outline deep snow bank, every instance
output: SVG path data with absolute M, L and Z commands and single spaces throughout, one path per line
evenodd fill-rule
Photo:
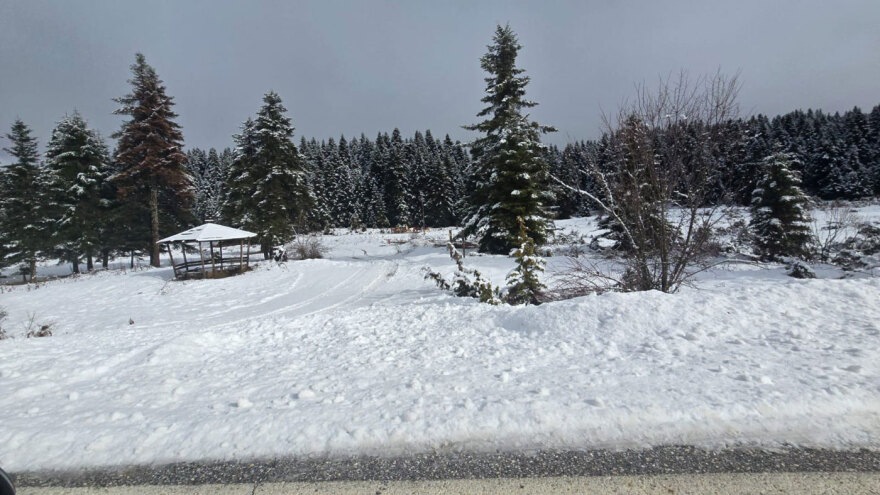
M 492 307 L 442 294 L 422 279 L 421 265 L 449 263 L 441 248 L 380 256 L 290 263 L 223 280 L 167 283 L 167 270 L 104 274 L 50 283 L 36 290 L 0 294 L 0 304 L 11 311 L 8 326 L 17 338 L 0 342 L 0 466 L 13 470 L 285 455 L 385 453 L 439 449 L 590 448 L 682 443 L 710 446 L 737 444 L 880 448 L 880 280 L 727 279 L 677 293 L 605 294 L 535 307 Z M 56 335 L 46 339 L 26 339 L 15 330 L 31 310 L 56 322 Z M 504 260 L 476 257 L 468 260 L 503 273 Z

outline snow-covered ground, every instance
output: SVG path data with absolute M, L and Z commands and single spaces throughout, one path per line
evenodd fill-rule
M 782 266 L 735 265 L 713 271 L 679 293 L 608 293 L 530 307 L 491 306 L 443 293 L 423 278 L 423 266 L 449 271 L 454 266 L 441 245 L 448 233 L 439 230 L 423 235 L 341 232 L 323 239 L 331 249 L 327 259 L 260 264 L 254 271 L 227 279 L 172 282 L 170 268 L 102 272 L 30 286 L 3 287 L 0 304 L 10 315 L 1 325 L 13 338 L 0 341 L 0 466 L 10 471 L 188 460 L 331 454 L 395 454 L 404 452 L 550 448 L 628 448 L 662 444 L 800 446 L 880 449 L 880 277 L 841 278 L 834 269 L 817 270 L 819 280 L 798 280 L 785 276 Z M 500 284 L 514 263 L 502 256 L 468 256 L 464 261 Z M 52 337 L 25 339 L 25 327 L 31 315 L 36 324 L 54 322 Z M 562 231 L 596 231 L 593 218 L 557 222 Z M 869 220 L 880 221 L 880 207 L 862 208 Z M 563 267 L 562 258 L 550 258 L 549 271 Z

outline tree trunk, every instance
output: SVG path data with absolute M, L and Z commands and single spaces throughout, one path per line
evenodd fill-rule
M 159 239 L 159 225 L 158 202 L 158 189 L 154 184 L 150 188 L 149 204 L 151 217 L 151 235 L 150 258 L 150 264 L 155 267 L 160 267 L 160 257 L 158 241 Z
M 78 274 L 80 273 L 79 264 L 79 259 L 77 254 L 72 253 L 71 256 L 71 260 L 73 272 L 74 274 Z
M 102 268 L 107 269 L 109 265 L 109 249 L 103 249 L 102 252 Z
M 91 273 L 94 269 L 93 256 L 93 254 L 90 248 L 87 253 L 87 271 Z
M 35 282 L 36 280 L 37 274 L 36 261 L 36 257 L 32 257 L 29 262 L 30 264 L 30 282 Z

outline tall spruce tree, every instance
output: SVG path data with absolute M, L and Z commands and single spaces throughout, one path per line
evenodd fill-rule
M 528 235 L 537 246 L 546 242 L 548 228 L 552 225 L 546 205 L 552 197 L 547 184 L 547 165 L 544 160 L 540 134 L 556 130 L 531 121 L 522 111 L 538 104 L 525 99 L 525 89 L 530 77 L 521 75 L 525 70 L 516 67 L 516 57 L 521 46 L 510 27 L 498 25 L 488 53 L 481 58 L 481 67 L 491 75 L 486 78 L 486 96 L 481 100 L 488 105 L 477 116 L 486 117 L 484 121 L 464 128 L 481 132 L 484 136 L 474 141 L 471 148 L 475 163 L 470 206 L 465 222 L 463 235 L 478 235 L 481 252 L 507 254 L 520 243 L 518 216 L 523 219 Z
M 52 133 L 46 155 L 47 173 L 46 190 L 48 215 L 52 226 L 52 242 L 61 258 L 72 263 L 74 273 L 79 273 L 79 261 L 84 255 L 89 272 L 94 268 L 93 261 L 102 245 L 101 226 L 106 221 L 107 201 L 102 195 L 109 172 L 108 165 L 109 159 L 107 147 L 96 131 L 89 129 L 85 121 L 77 111 L 59 121 Z
M 47 244 L 44 222 L 44 201 L 43 172 L 40 166 L 36 138 L 32 136 L 30 128 L 18 118 L 12 126 L 11 132 L 6 135 L 11 144 L 5 151 L 16 160 L 6 166 L 2 173 L 0 200 L 3 215 L 0 233 L 0 242 L 3 265 L 22 263 L 21 275 L 25 279 L 36 280 L 36 262 Z
M 191 177 L 186 168 L 186 155 L 183 151 L 183 137 L 179 125 L 172 120 L 178 116 L 172 111 L 173 99 L 165 94 L 166 89 L 153 68 L 147 64 L 143 55 L 138 53 L 132 66 L 131 93 L 115 100 L 121 107 L 114 113 L 131 117 L 113 137 L 119 138 L 116 159 L 119 170 L 113 178 L 122 196 L 132 201 L 146 203 L 150 213 L 150 238 L 148 242 L 151 266 L 159 266 L 160 213 L 169 221 L 177 218 L 183 222 L 188 220 L 194 194 Z M 180 225 L 169 225 L 164 229 L 175 228 Z
M 292 141 L 294 129 L 278 94 L 271 91 L 264 95 L 263 104 L 255 120 L 248 119 L 243 126 L 242 133 L 236 136 L 236 156 L 230 169 L 229 194 L 225 207 L 227 216 L 235 225 L 257 233 L 263 254 L 267 258 L 271 257 L 275 247 L 290 240 L 295 234 L 295 225 L 307 225 L 307 212 L 316 201 L 309 187 L 305 161 Z
M 782 256 L 805 257 L 810 236 L 807 212 L 808 198 L 799 187 L 800 179 L 797 173 L 793 170 L 797 161 L 793 154 L 784 152 L 777 152 L 764 159 L 764 173 L 753 192 L 751 205 L 752 215 L 750 225 L 754 233 L 755 246 L 760 254 L 766 259 L 775 259 Z

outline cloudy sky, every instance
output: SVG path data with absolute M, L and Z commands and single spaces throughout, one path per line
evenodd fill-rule
M 524 47 L 518 61 L 533 79 L 527 95 L 541 104 L 531 112 L 534 118 L 561 131 L 547 140 L 555 143 L 597 137 L 601 112 L 612 110 L 633 92 L 633 84 L 683 69 L 694 75 L 714 72 L 741 73 L 740 104 L 746 113 L 778 114 L 797 108 L 821 108 L 831 112 L 880 104 L 880 0 L 642 1 L 414 1 L 157 1 L 90 0 L 84 1 L 0 0 L 0 125 L 4 132 L 17 116 L 32 126 L 44 146 L 55 121 L 75 108 L 106 136 L 116 130 L 121 122 L 111 98 L 126 94 L 129 69 L 136 52 L 144 53 L 174 96 L 188 147 L 226 147 L 242 121 L 257 111 L 264 92 L 274 90 L 282 96 L 299 135 L 322 138 L 368 134 L 399 128 L 407 135 L 420 128 L 465 141 L 473 136 L 459 126 L 474 122 L 484 87 L 479 62 L 496 24 L 510 22 Z

